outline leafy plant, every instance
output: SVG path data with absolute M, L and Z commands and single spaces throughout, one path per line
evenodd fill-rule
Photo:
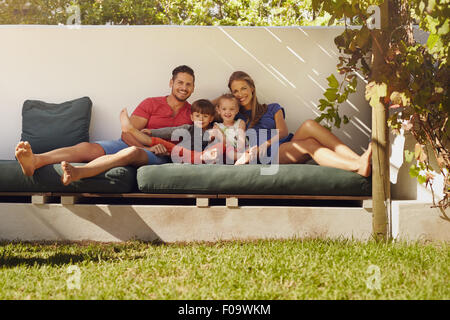
M 79 6 L 81 13 L 81 25 L 102 25 L 106 24 L 123 25 L 223 25 L 248 26 L 265 26 L 308 25 L 312 24 L 326 25 L 329 19 L 329 15 L 313 17 L 311 9 L 311 0 L 304 1 L 290 0 L 162 0 L 57 0 L 52 1 L 44 0 L 0 0 L 0 24 L 66 24 L 68 17 L 72 14 L 66 9 L 73 5 Z
M 450 144 L 449 137 L 450 127 L 449 118 L 450 104 L 448 90 L 450 79 L 448 55 L 450 9 L 448 0 L 417 0 L 409 1 L 401 0 L 389 1 L 389 28 L 380 30 L 369 28 L 370 16 L 367 12 L 369 5 L 380 5 L 384 1 L 373 1 L 337 0 L 333 1 L 313 0 L 312 5 L 315 11 L 327 12 L 332 16 L 330 23 L 337 19 L 359 21 L 360 28 L 351 28 L 346 25 L 344 32 L 335 38 L 335 43 L 341 54 L 337 68 L 338 72 L 344 76 L 340 84 L 333 75 L 328 78 L 329 86 L 320 102 L 319 109 L 323 112 L 316 120 L 326 120 L 339 128 L 343 117 L 345 123 L 349 118 L 339 115 L 339 104 L 345 101 L 349 93 L 354 92 L 357 83 L 354 73 L 359 72 L 368 81 L 366 85 L 366 98 L 371 106 L 375 107 L 381 103 L 392 111 L 387 124 L 396 135 L 402 130 L 413 135 L 417 143 L 414 153 L 407 153 L 406 158 L 411 161 L 415 160 L 410 169 L 410 175 L 417 178 L 420 183 L 432 185 L 434 177 L 428 151 L 432 152 L 444 181 L 443 199 L 439 201 L 438 206 L 446 210 L 450 205 Z M 417 22 L 422 30 L 430 33 L 426 44 L 415 43 L 412 34 L 412 22 Z M 373 50 L 380 50 L 382 57 L 381 63 L 369 62 Z

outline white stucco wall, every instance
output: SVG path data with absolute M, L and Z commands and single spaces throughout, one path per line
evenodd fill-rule
M 202 98 L 214 98 L 228 90 L 227 85 L 228 78 L 234 70 L 245 70 L 255 79 L 259 100 L 266 103 L 277 102 L 286 108 L 288 128 L 293 132 L 304 120 L 316 117 L 318 101 L 327 85 L 326 77 L 336 70 L 337 54 L 333 38 L 343 30 L 339 28 L 301 28 L 295 27 L 279 28 L 197 27 L 162 26 L 82 26 L 77 29 L 61 26 L 0 26 L 0 127 L 2 139 L 0 147 L 0 159 L 14 159 L 14 147 L 21 136 L 21 109 L 25 99 L 35 99 L 57 103 L 88 95 L 93 101 L 93 112 L 90 132 L 91 140 L 119 138 L 120 132 L 118 117 L 121 108 L 127 107 L 130 114 L 145 97 L 165 95 L 169 93 L 169 82 L 172 69 L 181 64 L 187 64 L 194 69 L 197 77 L 196 89 L 189 102 Z M 371 124 L 370 108 L 364 99 L 362 85 L 359 94 L 351 97 L 345 107 L 350 115 L 354 115 L 353 122 L 336 133 L 345 141 L 352 146 L 357 153 L 362 153 L 369 140 Z

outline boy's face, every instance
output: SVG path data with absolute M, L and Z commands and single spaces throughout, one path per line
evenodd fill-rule
M 239 111 L 239 107 L 236 100 L 232 99 L 222 99 L 219 103 L 217 110 L 218 113 L 224 122 L 229 122 L 234 121 L 235 116 L 237 115 Z
M 191 119 L 194 123 L 195 126 L 204 129 L 206 129 L 212 121 L 214 117 L 213 115 L 205 114 L 198 112 L 192 112 L 191 115 Z

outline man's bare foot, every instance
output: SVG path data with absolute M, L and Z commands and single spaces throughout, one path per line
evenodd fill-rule
M 361 156 L 359 160 L 360 165 L 359 168 L 356 172 L 361 175 L 365 177 L 367 177 L 371 175 L 372 166 L 371 165 L 372 151 L 372 147 L 371 143 L 369 143 L 368 148 Z
M 20 141 L 16 147 L 15 151 L 15 155 L 18 161 L 21 166 L 23 173 L 27 176 L 31 176 L 33 175 L 36 168 L 35 164 L 36 162 L 35 156 L 32 151 L 31 146 L 28 141 L 24 141 L 26 142 Z
M 78 172 L 77 168 L 73 166 L 69 163 L 65 161 L 61 161 L 61 167 L 63 171 L 63 175 L 61 177 L 61 182 L 66 186 L 70 184 L 72 182 L 76 181 L 80 179 L 77 173 Z
M 131 132 L 134 128 L 132 124 L 128 115 L 127 110 L 126 108 L 125 108 L 121 110 L 120 115 L 120 120 L 122 132 Z

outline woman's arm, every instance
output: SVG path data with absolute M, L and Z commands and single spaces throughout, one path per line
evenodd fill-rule
M 275 113 L 274 118 L 276 127 L 274 128 L 278 130 L 278 134 L 274 136 L 272 136 L 270 140 L 268 140 L 260 145 L 258 147 L 258 151 L 261 150 L 267 150 L 272 144 L 275 140 L 279 141 L 288 135 L 288 130 L 287 125 L 284 118 L 282 110 L 279 110 Z

